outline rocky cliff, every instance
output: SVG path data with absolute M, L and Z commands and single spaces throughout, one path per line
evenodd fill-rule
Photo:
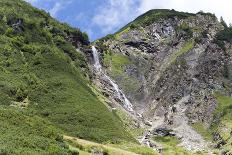
M 149 132 L 155 135 L 161 128 L 163 132 L 168 130 L 182 141 L 180 144 L 188 150 L 198 151 L 207 150 L 213 146 L 222 150 L 227 153 L 231 151 L 231 138 L 228 134 L 231 130 L 230 121 L 222 123 L 223 114 L 219 114 L 214 112 L 225 103 L 219 103 L 220 97 L 231 96 L 232 91 L 231 86 L 232 74 L 231 70 L 232 66 L 232 61 L 231 44 L 225 41 L 223 47 L 217 42 L 218 36 L 225 28 L 213 14 L 200 12 L 196 14 L 183 13 L 172 10 L 151 10 L 126 26 L 113 35 L 109 35 L 95 42 L 95 44 L 100 54 L 101 63 L 104 67 L 105 72 L 117 83 L 133 105 L 136 115 L 143 119 L 151 127 Z M 220 138 L 214 140 L 214 144 L 209 144 L 203 134 L 201 135 L 202 130 L 208 130 L 212 136 L 218 135 Z M 100 86 L 105 89 L 102 91 L 109 96 L 113 96 L 107 91 L 108 86 L 102 82 Z M 228 137 L 222 138 L 225 133 Z M 223 145 L 218 144 L 223 142 Z M 218 112 L 223 113 L 223 111 Z

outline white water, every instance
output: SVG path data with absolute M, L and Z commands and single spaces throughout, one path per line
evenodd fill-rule
M 99 59 L 98 52 L 97 54 L 97 49 L 93 46 L 92 45 L 92 50 L 94 61 L 94 67 L 97 71 L 101 71 L 101 65 Z
M 118 98 L 123 100 L 124 101 L 124 105 L 123 105 L 125 109 L 129 111 L 129 112 L 133 112 L 133 107 L 131 103 L 127 98 L 124 93 L 120 90 L 118 86 L 110 77 L 103 73 L 105 72 L 102 71 L 102 67 L 100 63 L 97 49 L 93 46 L 92 45 L 92 50 L 94 61 L 94 67 L 96 71 L 102 73 L 105 77 L 110 83 L 113 87 L 114 89 L 117 93 Z

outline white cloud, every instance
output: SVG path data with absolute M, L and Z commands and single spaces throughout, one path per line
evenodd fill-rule
M 98 10 L 97 14 L 93 17 L 92 22 L 93 25 L 96 25 L 103 28 L 102 29 L 103 33 L 107 33 L 111 32 L 117 28 L 118 28 L 124 24 L 131 20 L 136 16 L 138 15 L 138 11 L 134 10 L 136 7 L 136 0 L 110 0 L 103 6 L 98 8 L 97 10 Z
M 73 0 L 24 0 L 27 2 L 31 3 L 33 5 L 37 6 L 41 6 L 45 4 L 53 4 L 49 10 L 48 8 L 48 12 L 52 15 L 50 16 L 56 17 L 59 12 L 60 11 L 66 8 L 72 1 Z
M 40 0 L 25 0 L 25 1 L 30 3 L 33 4 L 38 2 Z
M 49 11 L 49 13 L 50 13 L 52 17 L 56 17 L 59 12 L 60 11 L 67 8 L 67 6 L 73 1 L 71 0 L 57 0 L 53 6 Z M 55 1 L 53 0 L 46 0 L 49 1 Z
M 85 18 L 85 14 L 83 12 L 79 13 L 77 16 L 76 14 L 75 20 L 78 21 L 83 20 Z
M 61 2 L 56 2 L 54 6 L 49 10 L 49 13 L 52 15 L 50 16 L 56 17 L 57 13 L 64 8 L 64 7 Z

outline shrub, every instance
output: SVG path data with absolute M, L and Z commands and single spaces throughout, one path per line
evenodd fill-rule
M 75 150 L 72 150 L 71 153 L 71 155 L 79 155 L 79 152 Z
M 221 31 L 216 34 L 216 37 L 214 41 L 217 45 L 218 43 L 218 46 L 224 49 L 224 43 L 225 41 L 231 43 L 232 41 L 232 27 L 225 27 L 225 29 Z
M 193 32 L 191 28 L 185 23 L 181 24 L 181 25 L 177 27 L 177 31 L 180 33 L 183 33 L 184 31 L 184 35 L 186 39 L 189 39 L 193 37 Z
M 135 24 L 133 22 L 130 26 L 130 29 L 135 29 L 139 27 Z

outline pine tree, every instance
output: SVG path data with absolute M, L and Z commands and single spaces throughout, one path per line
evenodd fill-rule
M 222 16 L 220 19 L 220 23 L 225 27 L 223 28 L 228 28 L 227 24 L 226 23 L 223 18 Z

